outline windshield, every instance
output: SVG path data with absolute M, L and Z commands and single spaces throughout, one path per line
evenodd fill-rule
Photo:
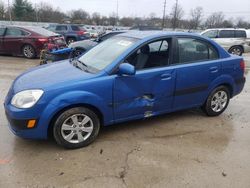
M 89 51 L 79 58 L 79 61 L 90 67 L 99 71 L 100 71 L 104 69 L 109 65 L 114 62 L 117 58 L 129 48 L 137 41 L 137 39 L 124 37 L 115 37 L 107 40 L 93 48 Z

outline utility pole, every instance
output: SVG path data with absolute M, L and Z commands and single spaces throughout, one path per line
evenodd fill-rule
M 12 18 L 10 4 L 10 0 L 8 0 L 8 8 L 9 16 L 10 24 L 12 24 Z
M 164 7 L 163 14 L 162 25 L 162 29 L 164 29 L 165 25 L 166 9 L 166 0 L 164 0 Z

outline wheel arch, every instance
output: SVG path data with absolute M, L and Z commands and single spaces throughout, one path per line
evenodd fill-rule
M 70 109 L 79 107 L 83 107 L 87 108 L 91 110 L 100 118 L 100 123 L 102 127 L 104 124 L 104 116 L 102 112 L 95 106 L 91 104 L 83 103 L 77 103 L 79 104 L 74 104 L 66 106 L 56 112 L 52 117 L 49 122 L 48 128 L 47 130 L 47 134 L 49 138 L 52 138 L 53 136 L 53 127 L 56 120 L 59 116 L 62 113 Z
M 24 55 L 23 54 L 23 48 L 27 45 L 28 45 L 32 46 L 35 52 L 35 55 L 37 55 L 37 50 L 34 46 L 33 44 L 25 42 L 25 43 L 22 44 L 20 50 L 20 54 Z

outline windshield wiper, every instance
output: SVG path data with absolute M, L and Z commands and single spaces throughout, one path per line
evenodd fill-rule
M 86 72 L 92 73 L 89 71 L 89 66 L 83 62 L 78 59 L 74 59 L 72 62 L 73 65 L 78 68 Z

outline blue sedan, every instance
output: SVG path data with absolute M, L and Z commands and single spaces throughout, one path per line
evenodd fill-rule
M 201 107 L 208 116 L 217 116 L 224 112 L 232 98 L 241 92 L 245 83 L 244 71 L 246 66 L 242 57 L 230 55 L 215 42 L 197 35 L 182 33 L 156 31 L 152 32 L 132 31 L 111 38 L 98 45 L 79 58 L 72 61 L 68 60 L 31 69 L 18 77 L 13 83 L 5 100 L 5 109 L 10 128 L 14 134 L 23 138 L 40 139 L 46 139 L 51 133 L 59 145 L 68 148 L 78 148 L 86 146 L 93 142 L 98 135 L 100 127 L 127 121 L 146 118 L 175 111 L 196 107 Z

